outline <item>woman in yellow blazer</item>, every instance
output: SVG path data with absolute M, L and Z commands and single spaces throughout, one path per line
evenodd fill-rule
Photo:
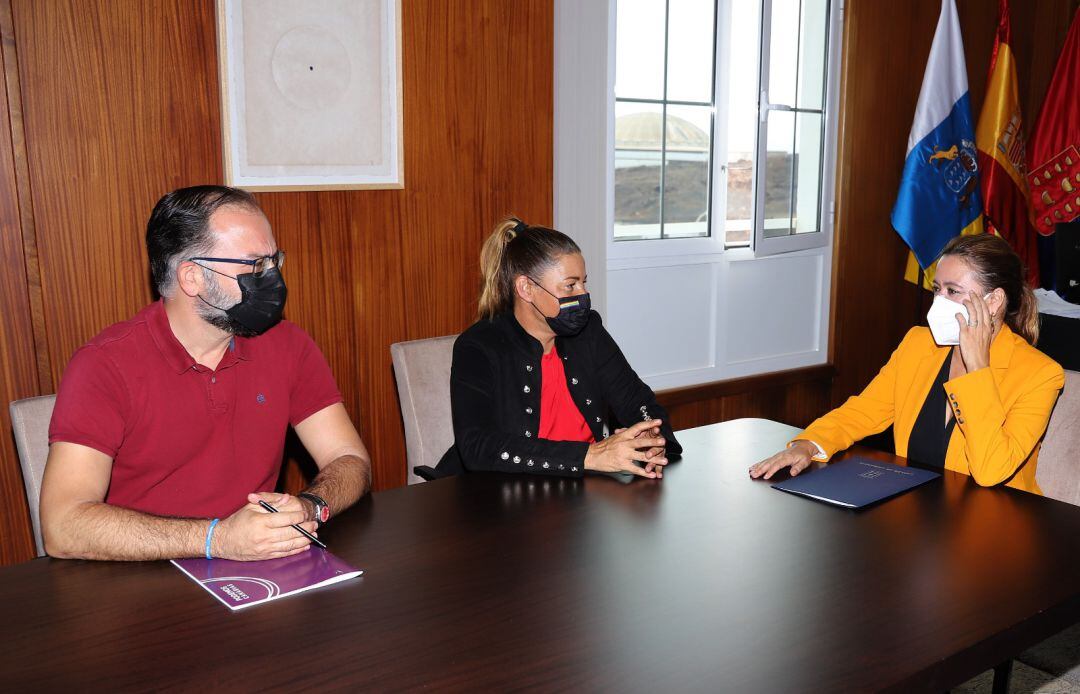
M 935 298 L 927 317 L 930 328 L 917 327 L 910 330 L 883 368 L 864 391 L 812 423 L 782 451 L 750 468 L 750 476 L 768 478 L 785 467 L 795 476 L 815 461 L 826 461 L 861 438 L 893 426 L 896 453 L 917 462 L 971 475 L 978 484 L 986 486 L 1001 484 L 1041 494 L 1035 478 L 1039 445 L 1064 379 L 1062 367 L 1034 347 L 1038 332 L 1037 300 L 1024 282 L 1023 264 L 1004 240 L 989 233 L 955 238 L 942 252 L 933 285 Z

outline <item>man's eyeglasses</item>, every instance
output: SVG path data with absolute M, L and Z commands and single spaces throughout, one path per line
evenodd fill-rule
M 248 265 L 252 267 L 252 276 L 258 277 L 273 268 L 280 270 L 283 266 L 285 258 L 285 252 L 279 250 L 275 255 L 268 256 L 252 259 L 218 258 L 219 257 L 194 257 L 187 259 L 190 261 L 196 261 L 217 262 Z

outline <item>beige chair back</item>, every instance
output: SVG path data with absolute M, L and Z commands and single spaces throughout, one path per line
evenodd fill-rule
M 39 504 L 41 484 L 49 450 L 48 431 L 56 397 L 55 394 L 18 400 L 9 404 L 15 440 L 20 461 L 25 489 L 38 556 L 45 556 L 39 513 Z
M 1037 482 L 1046 496 L 1080 506 L 1080 372 L 1065 370 L 1066 381 L 1051 417 L 1039 456 L 1036 474 Z
M 453 345 L 457 336 L 447 336 L 392 344 L 391 351 L 404 424 L 407 450 L 407 483 L 412 484 L 424 481 L 413 472 L 414 466 L 421 465 L 435 466 L 454 441 L 450 397 L 450 377 Z

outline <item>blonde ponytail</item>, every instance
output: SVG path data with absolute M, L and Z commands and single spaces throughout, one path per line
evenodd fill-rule
M 506 290 L 511 289 L 504 280 L 506 249 L 510 241 L 516 237 L 519 220 L 512 218 L 506 218 L 499 222 L 482 247 L 480 257 L 480 265 L 482 285 L 478 306 L 478 318 L 489 319 L 512 305 L 512 294 Z
M 565 254 L 581 254 L 580 249 L 572 239 L 559 231 L 544 227 L 527 225 L 516 217 L 507 217 L 498 223 L 483 245 L 480 254 L 480 266 L 482 281 L 481 292 L 478 304 L 478 316 L 481 320 L 494 318 L 497 314 L 512 310 L 514 306 L 514 282 L 517 277 L 524 275 L 536 277 Z

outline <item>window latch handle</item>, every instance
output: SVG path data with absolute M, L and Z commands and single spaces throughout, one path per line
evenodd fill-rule
M 769 102 L 767 91 L 762 90 L 760 94 L 759 103 L 759 119 L 761 123 L 766 123 L 769 111 L 784 111 L 791 112 L 795 110 L 792 106 L 781 104 L 774 104 Z

